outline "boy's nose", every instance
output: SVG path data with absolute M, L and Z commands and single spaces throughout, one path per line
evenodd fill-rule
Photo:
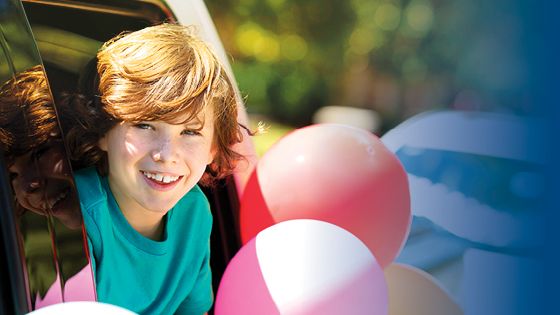
M 157 162 L 157 161 L 161 161 L 161 152 L 159 150 L 155 150 L 152 152 L 152 156 L 153 160 Z
M 36 168 L 38 167 L 29 167 L 26 171 L 21 174 L 20 173 L 21 179 L 21 184 L 20 188 L 26 193 L 33 193 L 39 189 L 42 185 L 41 181 L 41 176 L 40 171 Z
M 37 178 L 33 179 L 26 183 L 25 188 L 25 192 L 29 193 L 33 192 L 38 189 L 37 188 L 41 187 L 41 183 L 39 179 Z
M 40 178 L 36 177 L 32 177 L 34 178 L 27 178 L 24 182 L 23 188 L 26 194 L 27 193 L 33 193 L 38 189 L 41 187 L 41 182 Z
M 176 146 L 170 140 L 166 140 L 161 143 L 161 145 L 151 152 L 152 159 L 156 162 L 175 162 L 177 161 L 177 157 Z

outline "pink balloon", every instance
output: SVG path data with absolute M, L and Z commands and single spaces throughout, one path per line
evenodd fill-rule
M 229 263 L 222 278 L 216 297 L 215 310 L 216 315 L 286 314 L 291 315 L 332 315 L 336 314 L 371 315 L 387 314 L 388 306 L 388 296 L 383 271 L 368 248 L 357 238 L 347 231 L 330 223 L 314 220 L 290 220 L 265 229 L 243 247 Z
M 309 218 L 333 223 L 351 232 L 363 241 L 374 254 L 381 266 L 385 267 L 393 261 L 402 247 L 407 236 L 411 218 L 407 176 L 400 162 L 375 135 L 365 130 L 339 124 L 319 124 L 296 130 L 283 138 L 264 154 L 248 182 L 241 201 L 240 222 L 242 242 L 246 243 L 260 231 L 273 224 L 287 220 Z

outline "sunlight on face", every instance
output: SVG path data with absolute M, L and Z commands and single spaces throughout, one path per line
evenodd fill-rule
M 201 178 L 208 164 L 212 162 L 214 156 L 213 151 L 214 122 L 212 109 L 206 108 L 199 115 L 199 120 L 205 122 L 202 126 L 197 120 L 181 124 L 172 124 L 162 121 L 148 121 L 137 123 L 124 122 L 115 126 L 100 140 L 99 145 L 101 149 L 107 152 L 109 167 L 108 180 L 114 196 L 123 212 L 136 211 L 164 214 L 174 206 Z
M 134 143 L 128 141 L 124 143 L 126 144 L 125 145 L 126 149 L 130 155 L 133 155 L 138 152 L 138 149 L 136 148 Z

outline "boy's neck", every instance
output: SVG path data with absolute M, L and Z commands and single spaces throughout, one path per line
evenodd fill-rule
M 143 236 L 156 241 L 161 241 L 163 238 L 165 225 L 163 218 L 167 212 L 154 212 L 144 209 L 139 205 L 133 202 L 127 202 L 126 197 L 123 201 L 119 196 L 122 196 L 113 184 L 112 186 L 112 181 L 108 178 L 108 184 L 121 212 L 132 227 Z

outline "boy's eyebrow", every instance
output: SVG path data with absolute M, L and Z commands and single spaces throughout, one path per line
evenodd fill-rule
M 203 122 L 196 120 L 192 120 L 181 124 L 185 127 L 191 129 L 197 130 L 202 130 L 204 127 L 204 122 Z
M 189 120 L 182 123 L 180 124 L 182 125 L 189 128 L 194 129 L 192 128 L 199 130 L 203 129 L 205 124 L 205 120 L 200 118 L 201 117 L 194 117 L 194 118 Z

